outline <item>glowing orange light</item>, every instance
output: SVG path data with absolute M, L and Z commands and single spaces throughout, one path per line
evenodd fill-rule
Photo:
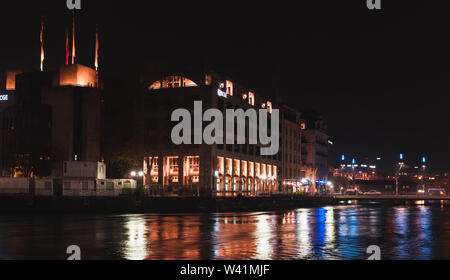
M 75 64 L 76 51 L 75 50 L 75 13 L 73 13 L 73 26 L 72 47 L 72 64 Z
M 44 52 L 44 45 L 43 38 L 44 24 L 43 17 L 41 20 L 40 41 L 41 45 L 40 65 L 40 70 L 43 71 L 43 65 L 45 57 Z
M 95 54 L 95 70 L 98 71 L 98 57 L 99 43 L 98 28 L 98 24 L 96 27 L 96 37 Z

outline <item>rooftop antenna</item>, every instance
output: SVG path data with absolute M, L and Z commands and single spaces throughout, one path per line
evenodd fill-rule
M 44 18 L 42 15 L 41 20 L 40 38 L 41 47 L 40 60 L 40 70 L 43 71 L 44 69 L 44 61 L 45 57 L 44 52 L 44 42 L 43 38 L 44 26 Z

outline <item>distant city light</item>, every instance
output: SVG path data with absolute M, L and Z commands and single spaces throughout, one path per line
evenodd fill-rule
M 426 157 L 422 157 L 422 163 L 426 163 Z
M 227 98 L 227 93 L 223 91 L 220 89 L 219 90 L 218 88 L 217 93 L 219 97 Z
M 130 173 L 132 177 L 136 177 L 137 173 L 134 171 L 133 171 Z
M 382 159 L 379 157 L 377 157 L 376 160 L 379 161 Z
M 354 159 L 352 159 L 352 164 L 356 164 L 356 160 Z
M 139 177 L 143 177 L 144 176 L 144 172 L 142 171 L 139 172 Z
M 374 169 L 376 169 L 376 166 L 375 165 L 371 165 L 370 167 L 369 165 L 369 168 Z
M 335 144 L 333 142 L 329 140 L 328 143 L 328 144 L 333 145 Z
M 341 161 L 345 161 L 345 155 L 341 155 Z
M 309 184 L 309 180 L 307 179 L 302 179 L 301 182 L 304 186 L 305 185 Z
M 402 152 L 399 157 L 401 161 L 402 160 L 404 159 L 404 155 Z

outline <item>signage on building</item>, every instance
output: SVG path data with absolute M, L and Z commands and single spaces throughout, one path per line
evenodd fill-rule
M 7 94 L 0 94 L 0 101 L 8 101 L 9 97 Z

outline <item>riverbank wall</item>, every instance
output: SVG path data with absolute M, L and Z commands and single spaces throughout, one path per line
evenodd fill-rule
M 336 202 L 332 198 L 322 197 L 296 196 L 252 197 L 201 198 L 195 197 L 135 197 L 131 196 L 111 197 L 40 197 L 25 195 L 2 195 L 0 198 L 0 211 L 3 213 L 63 213 L 121 213 L 125 214 L 140 213 L 184 213 L 217 212 L 237 212 L 260 211 L 278 211 L 309 207 L 316 207 L 335 204 Z

